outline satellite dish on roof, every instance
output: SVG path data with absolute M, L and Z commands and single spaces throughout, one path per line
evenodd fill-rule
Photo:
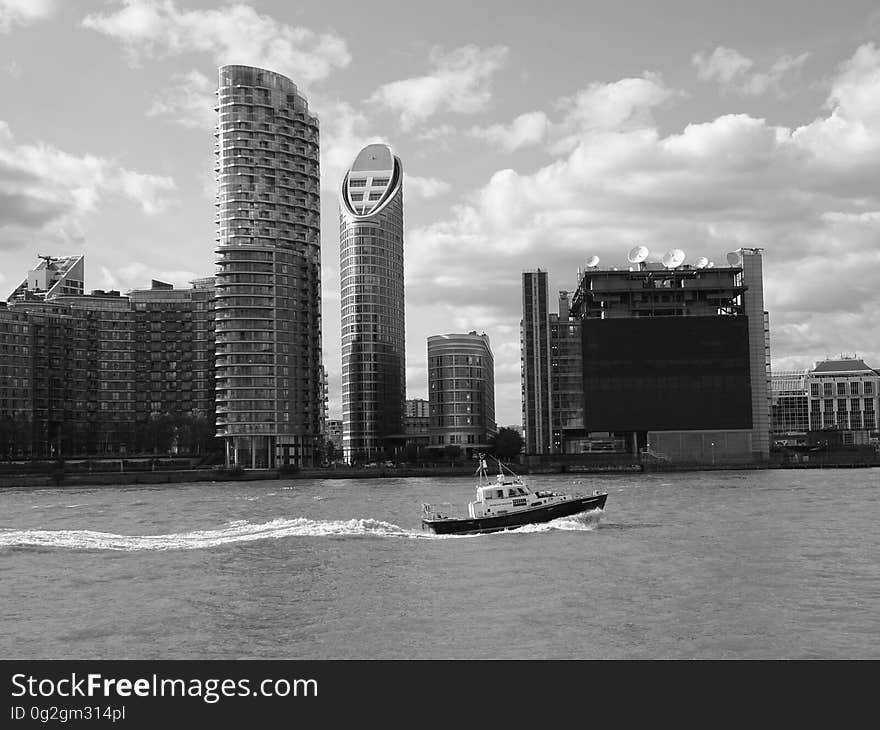
M 741 253 L 738 251 L 731 251 L 726 255 L 727 261 L 729 265 L 735 267 L 741 265 L 743 259 Z
M 598 256 L 594 255 L 587 261 L 586 266 L 589 268 L 594 268 L 598 266 L 600 260 Z
M 681 265 L 684 261 L 686 256 L 684 251 L 676 248 L 668 251 L 663 255 L 662 262 L 666 268 L 674 269 Z
M 645 246 L 641 245 L 635 247 L 630 250 L 627 258 L 630 263 L 640 263 L 646 260 L 650 253 L 649 249 Z
M 696 268 L 701 269 L 707 266 L 709 262 L 707 258 L 703 256 L 698 257 L 695 263 Z

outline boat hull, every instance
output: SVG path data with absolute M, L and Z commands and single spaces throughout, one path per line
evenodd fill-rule
M 471 519 L 422 519 L 423 528 L 432 530 L 435 534 L 474 534 L 495 532 L 531 524 L 543 523 L 555 519 L 597 509 L 604 509 L 607 494 L 602 494 L 583 497 L 577 497 L 572 499 L 543 506 L 496 516 Z

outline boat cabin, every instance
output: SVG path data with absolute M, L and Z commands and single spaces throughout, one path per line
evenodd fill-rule
M 495 516 L 541 504 L 541 502 L 532 502 L 536 497 L 527 486 L 518 479 L 505 477 L 499 474 L 497 482 L 478 486 L 475 500 L 469 503 L 469 517 L 476 518 L 491 516 Z

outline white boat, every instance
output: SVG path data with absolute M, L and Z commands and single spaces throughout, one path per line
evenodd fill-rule
M 534 491 L 517 475 L 498 461 L 499 472 L 493 481 L 489 476 L 485 459 L 481 458 L 477 474 L 476 499 L 468 503 L 468 517 L 452 517 L 447 510 L 430 504 L 423 504 L 422 527 L 438 534 L 468 534 L 494 532 L 526 525 L 545 522 L 558 518 L 597 509 L 604 509 L 608 492 L 595 491 L 592 495 L 564 494 L 553 491 Z

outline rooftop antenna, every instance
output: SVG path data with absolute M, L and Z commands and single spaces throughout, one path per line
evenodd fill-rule
M 703 256 L 696 258 L 695 264 L 696 268 L 701 269 L 706 267 L 709 263 L 708 259 Z
M 635 264 L 640 264 L 646 260 L 650 253 L 649 249 L 643 245 L 634 247 L 630 250 L 627 257 L 629 262 Z
M 741 265 L 743 260 L 740 251 L 730 251 L 726 256 L 728 264 L 732 267 L 737 267 Z
M 663 255 L 662 260 L 663 266 L 669 269 L 674 269 L 680 266 L 684 262 L 686 255 L 683 250 L 676 248 L 668 251 Z
M 596 268 L 598 265 L 600 260 L 598 256 L 594 255 L 587 261 L 586 266 L 589 268 Z

